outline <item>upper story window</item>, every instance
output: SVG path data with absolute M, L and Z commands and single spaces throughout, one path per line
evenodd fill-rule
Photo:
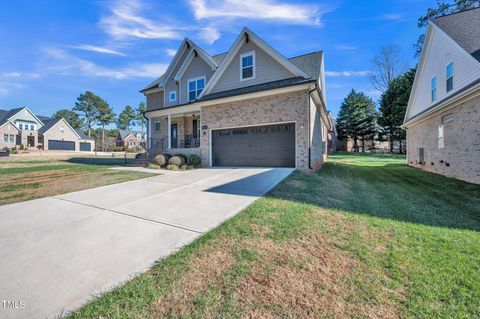
M 449 92 L 453 89 L 453 63 L 451 63 L 447 65 L 446 70 L 446 91 Z
M 189 102 L 194 101 L 196 100 L 203 90 L 205 86 L 205 82 L 206 80 L 205 76 L 197 78 L 188 80 L 188 98 Z
M 175 91 L 170 91 L 169 94 L 169 102 L 173 102 L 177 100 L 177 92 Z
M 433 102 L 437 100 L 437 78 L 435 77 L 433 77 L 431 81 L 431 101 Z
M 160 131 L 160 121 L 155 121 L 155 131 L 158 132 Z
M 18 126 L 20 130 L 23 130 L 23 125 L 21 122 Z
M 30 125 L 30 128 L 31 130 L 35 130 L 35 126 L 34 125 Z
M 256 52 L 252 51 L 250 52 L 244 53 L 240 55 L 240 80 L 244 80 L 253 79 L 255 78 L 255 53 Z

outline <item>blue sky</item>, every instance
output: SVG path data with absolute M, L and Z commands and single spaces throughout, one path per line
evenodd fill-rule
M 37 114 L 50 115 L 59 109 L 72 107 L 78 95 L 88 89 L 106 99 L 118 114 L 126 104 L 135 106 L 145 98 L 138 91 L 163 72 L 184 37 L 189 37 L 211 54 L 221 53 L 228 49 L 243 26 L 247 26 L 287 57 L 293 56 L 324 49 L 327 75 L 327 107 L 336 115 L 342 100 L 351 89 L 363 91 L 378 100 L 378 92 L 371 87 L 367 74 L 374 54 L 383 45 L 398 44 L 410 65 L 415 66 L 413 43 L 423 31 L 417 28 L 417 19 L 436 3 L 432 0 L 366 1 L 297 1 L 269 0 L 186 0 L 182 1 L 120 0 L 94 0 L 56 1 L 18 0 L 0 2 L 0 38 L 2 42 L 0 53 L 0 109 L 28 106 Z

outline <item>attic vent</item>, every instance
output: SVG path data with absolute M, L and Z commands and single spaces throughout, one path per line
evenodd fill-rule
M 246 43 L 249 43 L 249 37 L 248 33 L 245 33 L 246 41 Z
M 198 53 L 197 50 L 194 49 L 195 58 L 196 57 L 198 57 Z

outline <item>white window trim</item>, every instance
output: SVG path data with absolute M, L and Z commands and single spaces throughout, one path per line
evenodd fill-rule
M 240 81 L 243 81 L 252 80 L 256 78 L 256 58 L 255 51 L 251 51 L 247 52 L 240 54 L 239 65 Z M 242 62 L 243 57 L 249 56 L 251 55 L 252 57 L 252 69 L 253 67 L 252 73 L 252 77 L 247 78 L 243 78 L 242 76 L 243 74 L 242 69 L 243 71 Z
M 177 101 L 177 93 L 174 89 L 174 91 L 170 91 L 169 94 L 169 102 L 173 102 Z M 174 98 L 172 100 L 172 94 L 174 94 Z
M 196 83 L 195 88 L 196 96 L 195 100 L 190 100 L 190 92 L 191 92 L 189 88 L 191 82 L 195 82 L 202 79 L 204 80 L 204 88 L 202 89 L 202 93 L 205 88 L 207 84 L 206 81 L 206 75 L 198 77 L 189 79 L 188 78 L 187 85 L 187 101 L 190 102 L 197 100 L 201 93 L 197 95 L 197 90 L 198 92 L 197 85 Z

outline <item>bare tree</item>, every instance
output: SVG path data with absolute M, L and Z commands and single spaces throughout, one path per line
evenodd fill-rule
M 400 47 L 396 45 L 390 45 L 381 47 L 372 60 L 372 69 L 370 75 L 371 86 L 382 93 L 386 91 L 391 81 L 408 70 L 408 66 L 402 54 Z

